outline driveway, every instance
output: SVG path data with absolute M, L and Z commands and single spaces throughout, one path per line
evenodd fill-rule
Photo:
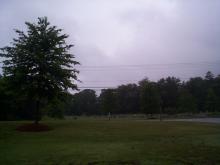
M 182 121 L 195 122 L 199 122 L 214 123 L 220 123 L 220 118 L 196 118 L 192 119 L 176 119 L 166 120 L 169 121 Z

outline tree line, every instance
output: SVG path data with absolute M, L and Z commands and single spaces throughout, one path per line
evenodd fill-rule
M 168 114 L 189 113 L 212 112 L 220 112 L 220 75 L 215 77 L 211 72 L 207 72 L 204 78 L 198 77 L 191 78 L 187 81 L 182 81 L 175 77 L 162 78 L 156 82 L 145 79 L 141 80 L 138 84 L 129 84 L 121 85 L 113 89 L 103 89 L 98 97 L 93 89 L 86 89 L 74 94 L 67 93 L 65 92 L 61 93 L 49 102 L 41 111 L 42 115 L 47 115 L 51 117 L 62 118 L 66 115 L 68 116 L 93 115 L 122 114 Z M 0 78 L 0 105 L 1 109 L 0 114 L 0 119 L 5 120 L 34 119 L 36 103 L 32 98 L 27 97 L 27 95 L 19 93 L 19 95 L 12 91 L 10 84 L 6 84 L 6 79 L 2 75 Z
M 141 80 L 138 84 L 131 84 L 121 85 L 114 89 L 103 89 L 98 97 L 95 91 L 91 89 L 86 89 L 82 91 L 71 96 L 68 102 L 69 104 L 64 111 L 65 115 L 101 115 L 110 113 L 113 114 L 136 114 L 140 113 L 147 114 L 155 114 L 164 113 L 168 114 L 185 113 L 215 112 L 220 112 L 220 75 L 215 77 L 211 72 L 207 72 L 204 78 L 198 77 L 191 78 L 187 81 L 182 81 L 178 78 L 172 77 L 163 78 L 156 82 L 145 79 Z

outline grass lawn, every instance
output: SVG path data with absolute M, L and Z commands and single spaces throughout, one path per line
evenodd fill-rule
M 54 128 L 52 131 L 44 132 L 37 132 L 29 133 L 15 131 L 16 127 L 25 122 L 0 122 L 0 165 L 75 165 L 80 164 L 100 165 L 104 164 L 111 165 L 128 164 L 167 165 L 181 165 L 185 164 L 190 165 L 214 165 L 220 164 L 220 125 L 216 124 L 181 122 L 166 122 L 146 121 L 124 120 L 110 120 L 112 121 L 97 119 L 80 119 L 76 120 L 70 120 L 44 121 L 43 123 L 47 124 Z

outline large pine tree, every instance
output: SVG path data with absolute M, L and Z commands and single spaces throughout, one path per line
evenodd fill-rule
M 33 99 L 35 103 L 35 123 L 38 123 L 41 117 L 40 109 L 43 101 L 51 99 L 60 93 L 69 91 L 67 89 L 77 89 L 77 85 L 73 82 L 77 80 L 77 75 L 78 71 L 73 67 L 80 63 L 74 60 L 74 55 L 69 52 L 72 46 L 66 43 L 66 39 L 68 38 L 68 35 L 62 33 L 62 30 L 57 28 L 56 26 L 51 26 L 46 17 L 38 18 L 38 23 L 32 23 L 26 22 L 27 32 L 16 30 L 16 34 L 17 32 L 19 38 L 13 39 L 12 45 L 7 47 L 1 48 L 0 56 L 4 58 L 3 65 L 3 72 L 5 77 L 9 79 L 16 84 L 16 88 L 19 93 Z

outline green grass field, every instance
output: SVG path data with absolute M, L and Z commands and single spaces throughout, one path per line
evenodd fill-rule
M 216 124 L 201 123 L 173 122 L 168 122 L 124 120 L 113 120 L 109 121 L 104 119 L 81 119 L 77 120 L 63 120 L 45 121 L 43 122 L 54 128 L 52 131 L 44 132 L 27 133 L 15 131 L 16 127 L 25 122 L 0 122 L 0 165 L 73 165 L 81 164 L 100 165 L 105 164 L 109 165 L 126 164 L 169 165 L 181 165 L 185 164 L 190 165 L 211 165 L 220 164 L 220 125 Z

